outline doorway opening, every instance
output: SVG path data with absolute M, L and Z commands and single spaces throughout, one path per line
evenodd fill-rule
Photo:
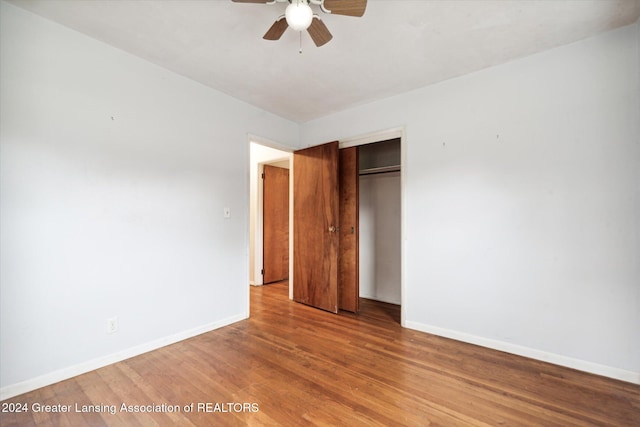
M 265 262 L 265 226 L 264 196 L 263 175 L 266 168 L 275 172 L 284 171 L 288 172 L 291 167 L 292 159 L 292 153 L 274 143 L 251 137 L 250 142 L 250 221 L 249 232 L 250 236 L 249 275 L 249 285 L 260 286 L 264 284 Z M 282 238 L 286 239 L 286 254 L 279 253 L 276 258 L 280 259 L 281 263 L 286 263 L 286 272 L 279 272 L 276 276 L 285 275 L 274 280 L 272 275 L 268 282 L 272 282 L 287 279 L 290 271 L 289 262 L 291 258 L 290 241 L 290 224 L 291 210 L 287 206 L 287 212 L 280 212 L 288 222 L 286 230 L 278 229 L 275 238 L 279 239 L 278 250 L 283 249 Z M 289 187 L 286 196 L 290 207 L 291 193 Z M 269 241 L 274 238 L 273 234 L 266 233 Z M 267 218 L 267 225 L 271 228 L 268 221 L 273 218 Z M 267 215 L 272 215 L 274 211 L 269 211 Z M 271 256 L 274 251 L 268 251 Z
M 357 273 L 363 285 L 357 297 L 400 306 L 400 323 L 403 327 L 405 323 L 402 307 L 404 303 L 404 269 L 403 250 L 405 242 L 404 229 L 405 218 L 404 199 L 404 183 L 406 156 L 404 132 L 402 127 L 361 136 L 340 140 L 338 144 L 339 149 L 357 147 L 363 158 L 359 163 L 358 180 L 363 187 L 363 196 L 369 198 L 362 201 L 363 207 L 363 217 L 362 231 L 370 234 L 364 236 L 360 245 L 363 257 Z M 263 198 L 261 178 L 265 165 L 287 167 L 293 172 L 293 150 L 275 143 L 250 136 L 250 254 L 249 258 L 250 284 L 256 286 L 264 285 L 262 273 L 264 220 L 263 215 Z M 293 206 L 294 180 L 291 172 L 289 195 L 289 276 L 288 282 L 289 299 L 294 299 L 293 242 Z M 386 225 L 380 218 L 393 221 Z

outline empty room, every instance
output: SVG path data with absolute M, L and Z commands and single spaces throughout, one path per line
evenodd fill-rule
M 256 425 L 640 426 L 640 0 L 0 0 L 0 426 Z

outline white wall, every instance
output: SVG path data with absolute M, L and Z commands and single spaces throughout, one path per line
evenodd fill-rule
M 401 294 L 400 290 L 401 278 L 401 187 L 400 172 L 366 175 L 360 176 L 359 187 L 359 276 L 360 297 L 396 304 L 401 304 Z
M 0 399 L 83 372 L 131 355 L 247 317 L 248 313 L 249 133 L 294 146 L 299 140 L 299 126 L 253 107 L 8 4 L 0 2 L 0 94 L 1 147 L 0 170 Z M 115 316 L 119 318 L 119 332 L 105 335 L 105 319 Z M 223 219 L 223 207 L 231 208 L 231 218 Z
M 638 23 L 612 32 L 398 96 L 382 100 L 304 124 L 301 132 L 304 146 L 399 126 L 405 126 L 404 182 L 403 311 L 406 326 L 635 382 L 640 383 L 640 156 L 640 101 L 639 30 Z

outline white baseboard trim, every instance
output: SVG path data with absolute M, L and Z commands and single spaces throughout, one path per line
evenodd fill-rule
M 83 374 L 160 348 L 231 324 L 246 319 L 245 315 L 237 315 L 222 320 L 204 325 L 133 347 L 111 354 L 55 371 L 18 383 L 6 386 L 0 389 L 0 401 Z
M 636 384 L 640 384 L 640 372 L 634 372 L 569 357 L 514 344 L 438 327 L 411 321 L 406 321 L 405 327 L 416 330 L 468 343 L 538 360 L 582 371 L 615 379 Z

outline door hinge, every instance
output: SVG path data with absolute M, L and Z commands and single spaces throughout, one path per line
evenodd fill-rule
M 265 174 L 263 172 L 261 175 L 262 180 L 263 179 L 265 178 Z
M 264 275 L 265 274 L 265 270 L 263 268 L 261 271 L 261 275 Z

